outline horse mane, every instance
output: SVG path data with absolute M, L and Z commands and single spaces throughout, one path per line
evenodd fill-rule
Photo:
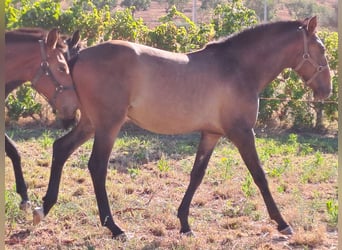
M 49 32 L 41 28 L 19 28 L 19 29 L 8 31 L 5 32 L 5 43 L 9 43 L 9 42 L 13 43 L 26 42 L 37 42 L 40 40 L 45 39 L 48 33 Z M 56 47 L 63 50 L 66 49 L 66 45 L 63 40 L 64 39 L 60 38 L 57 43 Z
M 78 59 L 78 55 L 80 54 L 78 54 L 76 55 L 69 60 L 67 62 L 71 75 L 72 75 L 74 66 L 76 63 Z
M 296 30 L 304 24 L 300 21 L 280 21 L 274 22 L 269 23 L 261 24 L 255 26 L 222 38 L 212 42 L 210 42 L 204 47 L 209 49 L 211 48 L 231 45 L 236 43 L 239 44 L 249 43 L 256 40 L 258 38 L 271 33 L 273 34 L 278 33 L 282 33 L 286 31 Z

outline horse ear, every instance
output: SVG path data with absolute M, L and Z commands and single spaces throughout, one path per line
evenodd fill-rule
M 73 33 L 71 40 L 71 47 L 73 47 L 77 46 L 80 41 L 80 32 L 81 31 L 77 30 Z
M 307 27 L 309 22 L 310 18 L 306 17 L 308 18 L 306 18 L 302 21 L 303 25 L 303 27 Z
M 315 32 L 317 25 L 317 16 L 313 16 L 315 17 L 310 18 L 308 22 L 307 28 L 308 32 L 310 35 L 315 33 Z
M 55 28 L 50 31 L 49 32 L 47 36 L 46 43 L 48 48 L 53 49 L 57 48 L 56 47 L 57 42 L 59 38 L 59 32 L 57 28 Z

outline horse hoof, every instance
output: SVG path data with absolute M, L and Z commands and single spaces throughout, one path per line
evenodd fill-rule
M 183 235 L 187 237 L 195 237 L 195 233 L 194 235 L 193 231 L 189 230 L 191 231 L 185 232 L 181 232 L 182 237 Z
M 43 208 L 38 207 L 34 209 L 33 214 L 33 224 L 36 225 L 38 224 L 43 220 L 44 216 Z
M 121 242 L 125 242 L 129 239 L 128 238 L 127 236 L 124 232 L 120 234 L 112 237 L 114 239 Z
M 23 201 L 22 200 L 19 206 L 20 210 L 26 211 L 27 210 L 31 207 L 31 202 L 27 200 Z
M 287 227 L 281 230 L 279 230 L 280 233 L 284 235 L 293 235 L 293 233 L 294 233 L 292 228 L 290 227 L 292 226 L 287 226 Z

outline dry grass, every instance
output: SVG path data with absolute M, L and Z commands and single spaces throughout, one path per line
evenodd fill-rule
M 248 184 L 247 170 L 234 147 L 224 139 L 220 142 L 213 155 L 206 175 L 194 198 L 190 211 L 190 223 L 196 235 L 193 239 L 179 235 L 179 222 L 176 216 L 178 206 L 187 186 L 198 139 L 197 135 L 175 137 L 157 136 L 137 130 L 122 134 L 118 140 L 110 160 L 107 182 L 107 189 L 112 212 L 118 225 L 126 231 L 130 239 L 125 243 L 112 240 L 110 231 L 100 225 L 97 208 L 91 181 L 87 168 L 87 162 L 91 147 L 91 142 L 86 143 L 70 157 L 64 169 L 58 202 L 41 224 L 32 226 L 32 213 L 18 210 L 20 199 L 15 193 L 13 171 L 9 159 L 6 160 L 6 249 L 15 249 L 183 249 L 337 249 L 337 229 L 326 210 L 326 202 L 330 200 L 337 201 L 337 137 L 330 138 L 314 136 L 306 137 L 298 136 L 297 143 L 290 143 L 286 134 L 257 139 L 259 153 L 267 172 L 271 190 L 285 218 L 293 227 L 296 232 L 292 238 L 282 237 L 275 229 L 276 225 L 269 218 L 261 197 L 254 184 Z M 34 207 L 40 204 L 47 188 L 51 153 L 51 139 L 60 135 L 55 130 L 21 129 L 8 131 L 18 143 L 18 148 L 22 153 L 24 174 L 29 187 L 29 195 Z

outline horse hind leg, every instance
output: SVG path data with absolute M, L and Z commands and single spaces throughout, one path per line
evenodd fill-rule
M 21 158 L 19 153 L 15 146 L 13 141 L 5 134 L 5 151 L 7 156 L 11 159 L 14 171 L 16 184 L 16 192 L 20 195 L 22 200 L 20 204 L 20 210 L 24 210 L 28 209 L 31 205 L 29 199 L 28 200 L 27 188 L 23 175 L 21 164 Z
M 274 220 L 278 225 L 278 231 L 286 235 L 290 235 L 293 234 L 293 230 L 284 220 L 281 214 L 278 209 L 269 189 L 267 180 L 264 172 L 261 166 L 257 153 L 255 145 L 255 140 L 254 133 L 252 129 L 245 129 L 238 128 L 231 132 L 229 137 L 239 150 L 240 154 L 251 174 L 255 183 L 258 187 L 261 193 L 267 208 L 270 218 Z
M 202 133 L 200 142 L 193 167 L 190 177 L 190 182 L 180 205 L 178 209 L 178 215 L 177 215 L 179 219 L 181 224 L 181 228 L 180 233 L 190 236 L 193 235 L 188 222 L 189 209 L 191 202 L 196 190 L 202 181 L 205 174 L 206 169 L 214 148 L 217 142 L 221 136 L 217 135 Z

